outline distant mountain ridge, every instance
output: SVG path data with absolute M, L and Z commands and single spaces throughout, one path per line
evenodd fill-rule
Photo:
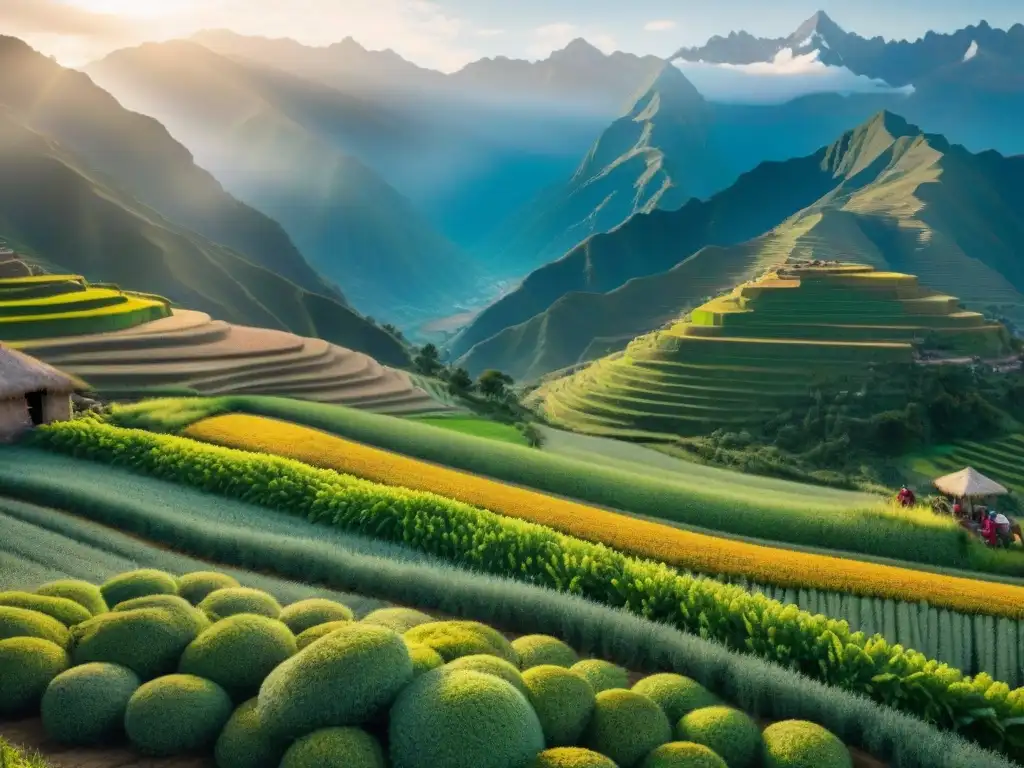
M 727 37 L 714 36 L 703 46 L 680 49 L 670 58 L 711 63 L 740 65 L 773 60 L 780 51 L 787 49 L 797 56 L 819 51 L 819 60 L 828 65 L 845 67 L 856 74 L 883 80 L 893 86 L 914 85 L 943 68 L 963 61 L 970 51 L 980 49 L 1008 58 L 1019 65 L 1024 62 L 1024 24 L 1016 24 L 1008 30 L 994 29 L 986 21 L 946 34 L 929 33 L 915 41 L 887 41 L 880 37 L 868 39 L 840 27 L 822 10 L 801 24 L 792 34 L 782 38 L 758 38 L 744 31 L 730 33 Z
M 1014 319 L 1024 314 L 1024 157 L 1005 157 L 995 152 L 973 154 L 937 135 L 927 134 L 895 114 L 882 112 L 813 155 L 784 162 L 763 164 L 705 203 L 692 202 L 677 211 L 635 216 L 614 231 L 592 238 L 561 259 L 531 275 L 518 290 L 492 306 L 455 341 L 462 342 L 460 363 L 473 372 L 494 366 L 525 380 L 621 349 L 629 339 L 659 327 L 705 299 L 790 259 L 851 259 L 883 269 L 914 272 L 939 290 L 958 293 L 969 306 L 988 309 Z M 505 322 L 504 327 L 478 342 L 468 332 L 483 335 Z M 778 199 L 783 179 L 789 192 L 785 200 Z M 751 221 L 752 210 L 766 215 Z M 531 309 L 547 304 L 526 318 Z

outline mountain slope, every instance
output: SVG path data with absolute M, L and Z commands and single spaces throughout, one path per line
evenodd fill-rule
M 759 237 L 725 247 L 702 248 L 667 271 L 635 279 L 608 293 L 569 293 L 526 322 L 504 330 L 473 347 L 460 361 L 472 372 L 495 366 L 521 379 L 533 379 L 551 371 L 622 348 L 629 339 L 674 319 L 707 297 L 753 277 L 773 265 L 792 260 L 851 259 L 883 269 L 912 272 L 938 290 L 957 294 L 970 306 L 1017 319 L 1024 314 L 1024 157 L 1006 158 L 994 152 L 972 154 L 885 111 L 811 157 L 784 163 L 789 184 L 810 187 L 823 182 L 831 188 Z M 616 231 L 590 241 L 607 262 L 627 261 L 646 242 L 649 257 L 677 258 L 673 224 L 682 225 L 684 210 L 635 217 Z M 747 188 L 746 204 L 755 209 L 770 204 L 774 192 L 770 186 L 754 187 L 749 174 L 710 202 Z
M 20 251 L 53 270 L 116 283 L 126 289 L 158 293 L 182 305 L 208 313 L 221 320 L 314 336 L 372 355 L 386 364 L 402 365 L 409 359 L 400 342 L 334 299 L 308 291 L 227 248 L 176 225 L 111 184 L 107 178 L 92 171 L 60 145 L 21 123 L 10 110 L 0 110 L 0 235 Z
M 709 146 L 710 108 L 686 77 L 673 65 L 665 65 L 654 81 L 628 113 L 614 122 L 596 141 L 570 180 L 560 188 L 548 191 L 515 219 L 513 232 L 504 238 L 503 260 L 524 263 L 530 268 L 559 256 L 592 234 L 610 230 L 636 213 L 677 208 L 692 197 L 706 197 L 726 184 L 729 178 L 724 163 Z
M 310 88 L 300 80 L 282 84 L 285 74 L 263 72 L 230 60 L 193 43 L 174 42 L 120 51 L 87 68 L 90 74 L 128 104 L 161 120 L 236 194 L 276 217 L 322 273 L 344 285 L 348 297 L 361 311 L 405 324 L 444 310 L 475 294 L 477 274 L 468 259 L 424 220 L 410 202 L 365 165 L 295 119 L 287 95 Z M 389 131 L 394 123 L 372 113 L 352 117 L 352 131 Z M 362 104 L 338 93 L 338 112 L 358 110 Z
M 152 119 L 126 110 L 109 94 L 97 86 L 84 74 L 63 68 L 15 38 L 0 37 L 0 103 L 26 125 L 60 142 L 95 170 L 108 176 L 116 186 L 179 224 L 227 246 L 308 290 L 342 296 L 313 270 L 278 223 L 229 195 L 211 175 L 195 164 L 189 152 L 169 135 L 164 127 Z

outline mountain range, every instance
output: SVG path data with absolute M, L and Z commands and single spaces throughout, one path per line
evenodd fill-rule
M 692 201 L 677 211 L 636 216 L 609 233 L 593 237 L 561 259 L 530 275 L 518 289 L 494 304 L 456 338 L 453 347 L 471 373 L 494 367 L 526 380 L 620 349 L 630 340 L 680 316 L 703 300 L 788 259 L 854 260 L 880 268 L 912 272 L 939 290 L 959 294 L 968 305 L 1013 318 L 1024 318 L 1024 261 L 1018 247 L 1024 240 L 1024 157 L 1005 157 L 993 151 L 974 154 L 940 136 L 927 134 L 895 114 L 883 112 L 810 156 L 760 166 L 706 202 Z

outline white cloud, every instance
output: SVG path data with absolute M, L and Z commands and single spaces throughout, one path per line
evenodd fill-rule
M 653 20 L 648 22 L 644 26 L 644 30 L 648 32 L 664 32 L 674 30 L 677 26 L 675 21 L 669 20 Z
M 979 50 L 978 44 L 976 40 L 972 40 L 972 41 L 964 56 L 963 61 L 966 62 L 976 57 Z
M 807 94 L 824 92 L 855 93 L 912 92 L 913 86 L 902 89 L 893 88 L 883 81 L 855 74 L 845 67 L 829 66 L 819 60 L 820 51 L 813 51 L 805 55 L 795 56 L 789 48 L 781 50 L 772 61 L 745 65 L 713 64 L 702 62 L 675 62 L 677 66 L 706 98 L 713 101 L 741 103 L 781 103 Z
M 484 28 L 475 30 L 475 34 L 479 37 L 490 38 L 500 36 L 505 34 L 505 30 L 501 29 Z

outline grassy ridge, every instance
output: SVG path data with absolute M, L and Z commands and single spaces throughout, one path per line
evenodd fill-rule
M 973 680 L 920 654 L 851 631 L 846 623 L 811 615 L 737 588 L 679 574 L 663 565 L 639 561 L 594 544 L 428 494 L 393 489 L 283 459 L 225 449 L 175 437 L 114 428 L 94 422 L 82 421 L 51 424 L 32 433 L 39 446 L 108 463 L 123 462 L 135 470 L 332 524 L 343 529 L 371 533 L 375 538 L 397 541 L 468 568 L 566 591 L 676 626 L 792 668 L 834 686 L 857 692 L 946 728 L 956 728 L 967 737 L 1015 755 L 1024 755 L 1024 689 L 1013 691 L 983 674 Z
M 986 561 L 965 533 L 949 522 L 928 515 L 911 520 L 881 503 L 873 507 L 841 509 L 823 492 L 824 501 L 818 501 L 818 489 L 808 486 L 806 495 L 759 486 L 743 486 L 737 473 L 737 484 L 709 486 L 706 476 L 698 473 L 691 482 L 680 473 L 670 482 L 609 467 L 455 433 L 442 432 L 423 425 L 332 406 L 267 397 L 228 397 L 224 398 L 159 400 L 116 408 L 111 420 L 122 426 L 177 433 L 202 418 L 230 412 L 252 413 L 299 423 L 399 453 L 596 505 L 742 536 L 814 547 L 827 545 L 838 550 L 937 566 L 1011 574 L 1024 572 L 1011 561 Z
M 519 431 L 513 426 L 475 417 L 448 416 L 426 417 L 412 417 L 416 422 L 466 435 L 523 446 L 527 446 L 527 441 Z
M 45 504 L 73 507 L 87 517 L 212 560 L 272 569 L 283 576 L 376 595 L 400 603 L 482 621 L 519 633 L 544 633 L 559 636 L 582 653 L 601 656 L 633 669 L 670 670 L 692 677 L 741 708 L 765 719 L 806 718 L 822 724 L 849 743 L 904 768 L 967 768 L 981 765 L 1010 768 L 1011 763 L 956 736 L 935 730 L 921 721 L 753 657 L 729 652 L 719 645 L 624 612 L 544 588 L 477 573 L 470 575 L 453 568 L 392 560 L 264 533 L 247 520 L 206 519 L 202 514 L 176 514 L 166 502 L 189 490 L 112 467 L 99 471 L 92 464 L 21 448 L 2 448 L 0 456 L 13 460 L 0 466 L 5 487 Z M 62 525 L 89 525 L 68 517 Z M 68 480 L 81 477 L 89 481 L 78 485 Z M 31 472 L 14 472 L 15 463 Z M 79 538 L 69 526 L 69 536 Z

